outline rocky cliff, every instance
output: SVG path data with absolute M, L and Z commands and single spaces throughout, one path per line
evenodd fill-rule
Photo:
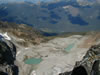
M 73 70 L 72 71 L 59 74 L 60 75 L 100 75 L 100 44 L 96 45 L 95 45 L 90 48 L 87 52 L 86 54 L 81 61 L 76 62 L 76 64 Z
M 13 43 L 2 38 L 0 38 L 0 75 L 18 75 L 18 68 L 15 64 L 16 58 L 16 48 L 14 44 Z

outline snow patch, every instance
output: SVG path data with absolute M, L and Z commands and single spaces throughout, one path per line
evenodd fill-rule
M 62 73 L 61 68 L 57 67 L 54 67 L 53 71 L 53 75 L 57 75 L 61 73 L 61 71 Z
M 19 39 L 19 41 L 26 41 L 23 39 Z
M 35 70 L 34 69 L 30 75 L 37 75 Z
M 22 52 L 20 51 L 18 51 L 16 55 L 17 56 Z
M 26 48 L 24 49 L 28 49 L 30 48 Z
M 7 40 L 11 40 L 12 39 L 8 36 L 7 32 L 3 34 L 1 32 L 0 35 Z

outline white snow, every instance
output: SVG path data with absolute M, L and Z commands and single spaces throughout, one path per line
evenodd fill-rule
M 30 48 L 25 48 L 26 50 Z
M 22 52 L 20 51 L 18 51 L 16 55 L 17 56 Z
M 6 39 L 6 40 L 10 40 L 12 39 L 8 36 L 7 31 L 6 33 L 2 34 L 4 33 L 0 33 L 0 35 Z
M 30 75 L 36 75 L 36 71 L 34 69 Z
M 57 75 L 61 73 L 62 72 L 60 67 L 54 67 L 53 71 L 54 69 L 53 75 Z
M 23 39 L 18 39 L 21 41 L 26 41 Z

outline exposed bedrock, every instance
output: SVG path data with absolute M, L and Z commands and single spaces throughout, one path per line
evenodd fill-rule
M 74 68 L 71 72 L 67 72 L 59 74 L 60 75 L 100 75 L 100 66 L 99 68 L 100 64 L 100 43 L 99 45 L 95 45 L 90 48 L 87 52 L 85 56 L 83 57 L 82 61 L 80 61 L 76 62 L 76 64 Z
M 0 75 L 18 75 L 18 68 L 14 63 L 16 60 L 16 49 L 15 45 L 11 42 L 4 39 L 0 39 Z

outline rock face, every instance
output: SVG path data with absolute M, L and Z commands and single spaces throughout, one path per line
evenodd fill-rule
M 14 44 L 13 43 L 2 38 L 1 40 L 0 38 L 0 75 L 18 75 L 18 68 L 14 63 L 16 59 L 16 48 Z
M 66 72 L 58 75 L 100 75 L 100 66 L 99 68 L 100 64 L 99 66 L 100 62 L 100 43 L 99 45 L 95 45 L 90 48 L 87 52 L 85 56 L 83 57 L 82 61 L 76 62 L 76 64 L 73 70 L 74 71 L 68 72 Z

